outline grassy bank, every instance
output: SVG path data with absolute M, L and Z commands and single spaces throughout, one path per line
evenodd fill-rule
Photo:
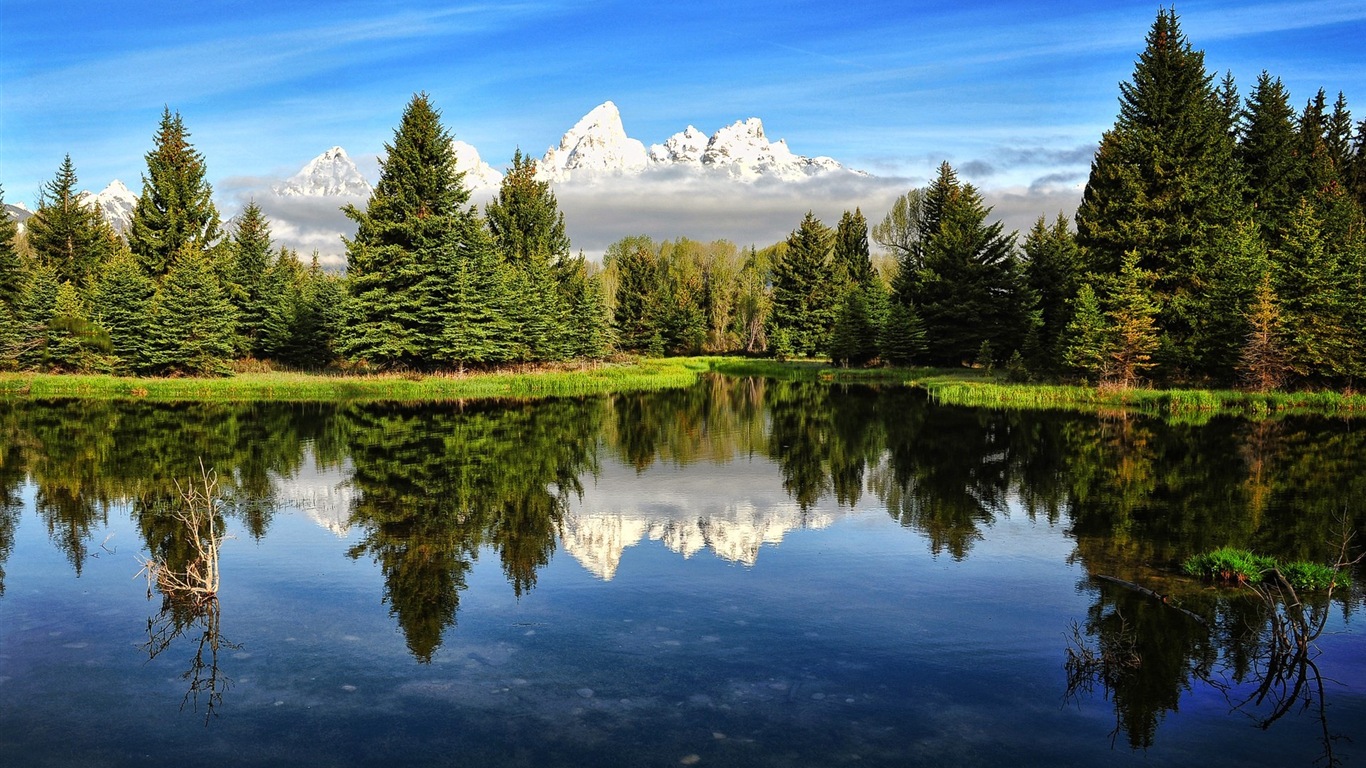
M 277 372 L 243 373 L 223 378 L 129 378 L 112 376 L 14 373 L 0 374 L 0 399 L 142 399 L 156 401 L 213 401 L 230 402 L 277 401 L 439 401 L 482 398 L 519 398 L 590 395 L 616 392 L 656 390 L 689 386 L 711 367 L 709 358 L 649 359 L 548 370 L 455 374 L 409 375 L 333 375 Z
M 1366 395 L 1346 395 L 1335 392 L 1283 392 L 1259 393 L 1230 390 L 1135 389 L 1123 390 L 1076 386 L 1006 383 L 979 377 L 967 378 L 949 374 L 912 379 L 939 402 L 966 406 L 1035 409 L 1078 410 L 1124 410 L 1157 414 L 1176 419 L 1198 421 L 1223 414 L 1262 418 L 1281 414 L 1302 413 L 1366 416 Z

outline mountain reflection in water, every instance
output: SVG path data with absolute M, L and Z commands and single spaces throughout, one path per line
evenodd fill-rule
M 1092 694 L 1072 698 L 1082 709 L 1110 708 L 1132 749 L 1160 747 L 1160 723 L 1212 689 L 1228 700 L 1256 687 L 1270 639 L 1267 606 L 1252 597 L 1175 577 L 1181 559 L 1222 545 L 1239 546 L 1289 560 L 1333 561 L 1340 521 L 1359 532 L 1366 524 L 1366 431 L 1353 422 L 1303 418 L 1256 422 L 1219 418 L 1202 424 L 1170 423 L 1119 414 L 1101 417 L 937 407 L 916 390 L 713 377 L 692 389 L 594 398 L 414 405 L 156 404 L 141 402 L 0 402 L 0 612 L 20 520 L 30 508 L 77 578 L 102 551 L 101 534 L 126 509 L 145 552 L 175 554 L 177 535 L 163 503 L 202 463 L 218 472 L 224 517 L 250 542 L 267 542 L 279 515 L 302 513 L 340 538 L 345 557 L 378 567 L 380 597 L 413 659 L 431 665 L 453 638 L 478 560 L 495 557 L 513 597 L 531 596 L 560 549 L 597 581 L 620 581 L 632 548 L 654 542 L 677 558 L 711 557 L 728 567 L 762 571 L 766 548 L 777 547 L 798 531 L 867 526 L 869 516 L 912 532 L 934 562 L 969 564 L 993 530 L 1013 518 L 1060 531 L 1071 544 L 1065 567 L 1079 569 L 1078 590 L 1091 605 L 1075 617 L 1079 643 L 1131 647 L 1142 664 L 1105 674 Z M 1035 599 L 1024 551 L 1015 567 L 998 553 L 982 563 L 1019 607 Z M 163 629 L 211 628 L 215 675 L 220 621 L 216 602 L 211 613 L 160 613 Z M 1089 578 L 1099 574 L 1174 595 L 1203 625 L 1157 602 Z M 1308 596 L 1313 611 L 1335 611 L 1344 629 L 1361 599 L 1341 592 L 1332 606 Z M 1341 680 L 1351 712 L 1361 712 L 1366 685 L 1355 666 Z M 1049 652 L 1061 672 L 1067 622 L 1060 619 Z M 936 601 L 964 599 L 948 581 Z M 22 663 L 0 660 L 0 680 Z M 234 582 L 231 560 L 224 565 L 226 594 Z M 223 713 L 217 682 L 209 703 Z M 14 743 L 0 738 L 0 757 Z

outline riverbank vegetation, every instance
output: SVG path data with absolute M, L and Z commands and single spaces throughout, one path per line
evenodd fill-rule
M 408 103 L 381 162 L 379 183 L 365 206 L 344 209 L 357 228 L 346 241 L 346 273 L 339 276 L 272 244 L 269 220 L 254 203 L 225 225 L 214 205 L 205 165 L 178 113 L 163 112 L 128 232 L 117 233 L 78 195 L 74 163 L 65 158 L 22 233 L 7 216 L 0 223 L 0 370 L 149 377 L 223 376 L 253 359 L 294 371 L 398 374 L 391 396 L 409 398 L 404 372 L 464 380 L 464 373 L 536 366 L 595 372 L 616 370 L 596 363 L 618 353 L 652 356 L 744 353 L 777 359 L 820 358 L 846 369 L 925 366 L 1004 371 L 1019 387 L 947 381 L 927 387 L 946 401 L 985 404 L 1154 404 L 1175 413 L 1320 407 L 1312 395 L 1245 396 L 1238 392 L 1327 391 L 1347 393 L 1332 408 L 1360 409 L 1353 393 L 1366 375 L 1366 123 L 1354 124 L 1342 94 L 1331 105 L 1322 89 L 1297 112 L 1280 80 L 1264 71 L 1244 98 L 1230 75 L 1218 83 L 1185 37 L 1174 11 L 1162 10 L 1152 27 L 1129 82 L 1121 85 L 1118 120 L 1101 139 L 1076 218 L 1041 216 L 1024 238 L 1002 229 L 980 191 L 944 162 L 926 186 L 907 191 L 873 227 L 860 210 L 846 211 L 833 228 L 808 213 L 785 241 L 763 248 L 632 236 L 616 242 L 598 265 L 572 252 L 555 196 L 530 159 L 517 152 L 496 196 L 481 210 L 472 205 L 439 111 L 423 93 Z M 491 391 L 520 393 L 541 387 L 512 373 Z M 242 381 L 236 388 L 275 392 L 271 382 Z M 128 391 L 173 389 L 152 379 Z M 1040 383 L 1085 384 L 1059 390 Z
M 1248 550 L 1231 547 L 1222 547 L 1212 551 L 1193 556 L 1184 561 L 1182 567 L 1186 574 L 1227 584 L 1257 585 L 1276 571 L 1295 590 L 1327 590 L 1337 587 L 1351 587 L 1350 575 L 1334 567 L 1313 562 L 1301 561 L 1282 563 L 1272 557 L 1256 554 Z

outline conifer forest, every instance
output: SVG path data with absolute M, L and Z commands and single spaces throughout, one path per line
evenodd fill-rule
M 168 107 L 156 128 L 131 226 L 118 234 L 77 195 L 77 171 L 69 157 L 57 169 L 22 231 L 7 216 L 0 223 L 0 369 L 138 375 L 223 375 L 248 360 L 308 371 L 454 371 L 605 358 L 613 354 L 673 355 L 725 352 L 829 360 L 840 365 L 997 366 L 1018 380 L 1070 381 L 1124 387 L 1141 385 L 1354 390 L 1366 374 L 1366 120 L 1354 123 L 1342 93 L 1290 94 L 1274 73 L 1262 71 L 1248 84 L 1206 69 L 1203 55 L 1183 34 L 1175 11 L 1163 10 L 1153 23 L 1129 79 L 1119 85 L 1119 113 L 1099 143 L 1075 218 L 1045 211 L 1024 234 L 1005 231 L 978 189 L 944 162 L 927 185 L 907 191 L 881 218 L 854 209 L 832 224 L 807 214 L 785 241 L 765 246 L 624 236 L 597 262 L 574 252 L 549 182 L 536 179 L 536 161 L 517 152 L 496 196 L 481 209 L 472 204 L 437 105 L 421 92 L 406 107 L 382 156 L 379 182 L 367 204 L 344 209 L 356 229 L 345 241 L 346 273 L 334 275 L 306 256 L 273 246 L 271 223 L 254 202 L 228 222 L 216 210 L 205 163 L 180 115 Z

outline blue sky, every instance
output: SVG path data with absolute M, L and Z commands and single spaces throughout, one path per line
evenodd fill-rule
M 798 154 L 830 156 L 879 176 L 921 182 L 946 158 L 982 188 L 1027 188 L 1032 180 L 1084 176 L 1089 150 L 1115 117 L 1119 82 L 1128 78 L 1159 5 L 1149 2 L 696 2 L 539 2 L 496 4 L 421 2 L 123 2 L 114 7 L 83 3 L 0 0 L 0 176 L 7 201 L 32 202 L 68 152 L 85 187 L 98 189 L 117 176 L 136 190 L 162 107 L 180 110 L 217 186 L 233 178 L 283 178 L 335 143 L 362 159 L 378 155 L 412 92 L 427 90 L 457 137 L 475 145 L 492 165 L 503 166 L 518 145 L 537 157 L 585 112 L 606 99 L 618 103 L 628 134 L 650 144 L 692 124 L 709 133 L 740 118 L 760 116 L 772 138 L 785 138 Z M 1366 1 L 1252 2 L 1206 0 L 1177 5 L 1183 29 L 1214 71 L 1232 70 L 1244 94 L 1263 68 L 1284 80 L 1298 106 L 1320 87 L 1344 91 L 1359 120 L 1366 117 Z

